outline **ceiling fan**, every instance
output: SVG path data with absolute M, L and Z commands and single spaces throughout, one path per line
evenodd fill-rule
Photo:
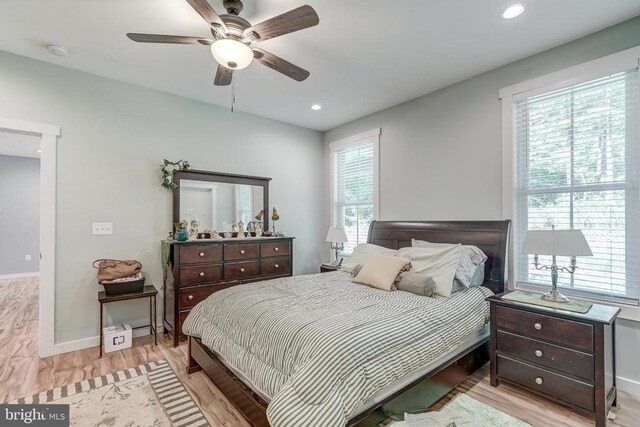
M 253 43 L 270 39 L 317 25 L 319 21 L 318 15 L 312 7 L 308 5 L 302 6 L 254 25 L 239 16 L 243 7 L 242 0 L 224 0 L 223 5 L 228 13 L 219 16 L 206 0 L 186 0 L 201 17 L 210 25 L 213 40 L 201 37 L 132 33 L 127 33 L 127 37 L 134 41 L 144 43 L 199 44 L 210 46 L 211 52 L 218 64 L 214 84 L 218 86 L 225 86 L 231 83 L 234 70 L 246 68 L 254 59 L 259 62 L 297 81 L 303 81 L 309 76 L 309 72 L 271 53 L 256 47 L 250 47 Z

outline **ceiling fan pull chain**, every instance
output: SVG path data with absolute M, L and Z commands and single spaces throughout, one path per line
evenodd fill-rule
M 232 85 L 231 83 L 232 89 L 232 97 L 231 110 L 232 114 L 234 112 L 235 100 L 236 100 L 235 93 L 235 84 L 236 80 L 235 73 L 232 77 Z

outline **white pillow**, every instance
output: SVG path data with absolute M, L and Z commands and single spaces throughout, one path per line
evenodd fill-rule
M 376 254 L 385 255 L 395 255 L 397 251 L 395 250 L 372 244 L 366 243 L 361 243 L 356 246 L 350 256 L 346 258 L 340 269 L 351 273 L 355 267 L 360 264 L 364 265 L 371 256 Z
M 412 271 L 419 273 L 426 273 L 432 278 L 435 284 L 434 291 L 438 294 L 447 297 L 451 296 L 453 283 L 459 258 L 461 245 L 448 244 L 422 248 L 412 247 L 401 248 L 397 252 L 397 256 L 409 259 L 413 267 Z
M 472 286 L 472 278 L 479 266 L 484 264 L 488 257 L 476 246 L 468 245 L 462 245 L 455 277 L 463 286 L 468 287 Z M 451 244 L 445 243 L 434 243 L 421 240 L 412 239 L 412 247 L 435 248 L 447 246 L 451 246 Z

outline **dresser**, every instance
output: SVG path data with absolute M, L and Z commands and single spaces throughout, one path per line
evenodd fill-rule
M 291 276 L 293 269 L 293 238 L 264 237 L 260 238 L 208 240 L 199 240 L 183 242 L 171 241 L 167 259 L 168 263 L 164 287 L 164 308 L 163 323 L 165 333 L 171 333 L 174 347 L 178 345 L 181 336 L 182 324 L 193 307 L 215 292 L 232 286 L 276 278 Z
M 504 300 L 498 295 L 489 298 L 491 318 L 490 356 L 491 360 L 490 381 L 492 386 L 497 386 L 502 382 L 523 388 L 530 392 L 570 407 L 575 411 L 594 418 L 597 426 L 605 427 L 608 411 L 616 402 L 615 358 L 615 322 L 620 308 L 595 304 L 584 314 Z

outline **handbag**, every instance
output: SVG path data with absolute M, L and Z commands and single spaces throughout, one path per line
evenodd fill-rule
M 134 275 L 141 271 L 142 265 L 138 260 L 124 260 L 100 259 L 93 262 L 93 267 L 98 270 L 97 276 L 98 282 L 100 284 L 104 281 L 119 279 Z

